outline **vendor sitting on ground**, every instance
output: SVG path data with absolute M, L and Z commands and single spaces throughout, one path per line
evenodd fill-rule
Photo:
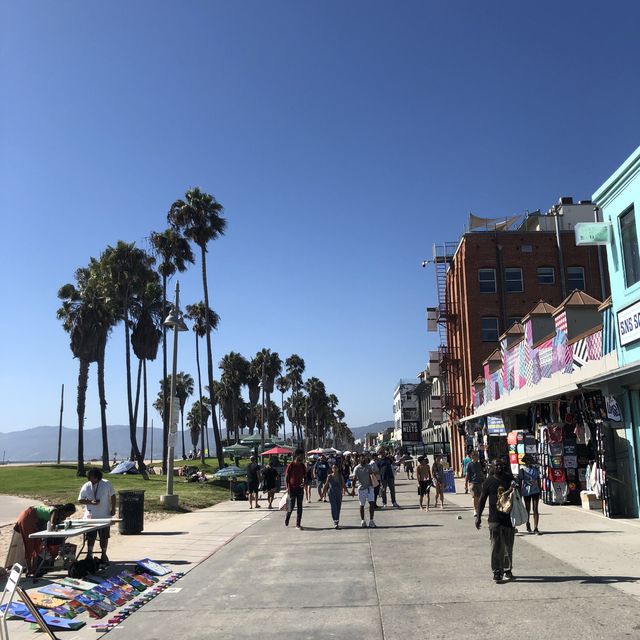
M 69 504 L 49 506 L 40 505 L 27 508 L 18 517 L 14 530 L 21 535 L 24 546 L 26 566 L 29 574 L 34 575 L 38 563 L 37 558 L 43 547 L 43 539 L 31 539 L 28 535 L 47 529 L 47 523 L 51 523 L 51 529 L 55 528 L 76 511 L 75 505 Z M 47 550 L 54 559 L 57 555 L 59 545 L 47 543 Z

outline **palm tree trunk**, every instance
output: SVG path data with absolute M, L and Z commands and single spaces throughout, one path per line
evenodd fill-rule
M 79 368 L 77 394 L 78 437 L 77 460 L 77 465 L 76 476 L 81 477 L 86 475 L 84 463 L 84 447 L 83 434 L 85 416 L 86 400 L 86 393 L 88 384 L 89 364 L 89 360 L 81 359 L 80 361 Z
M 183 460 L 186 459 L 185 446 L 184 424 L 184 407 L 181 406 L 181 432 L 182 450 L 182 454 Z
M 143 366 L 142 359 L 138 359 L 138 367 L 136 383 L 136 392 L 134 406 L 134 421 L 137 431 L 138 414 L 140 397 L 141 387 L 142 368 Z
M 102 470 L 106 472 L 110 470 L 108 434 L 106 411 L 107 404 L 106 399 L 104 375 L 105 354 L 106 346 L 106 339 L 100 346 L 97 363 L 98 388 L 101 420 L 102 452 Z
M 281 391 L 281 408 L 283 423 L 283 439 L 286 445 L 286 415 L 284 409 L 284 392 Z
M 213 361 L 211 338 L 211 332 L 207 331 L 205 335 L 207 350 L 207 359 L 208 377 L 211 400 L 212 416 L 212 426 L 217 460 L 221 470 L 224 465 L 224 455 L 222 449 L 220 434 L 214 409 L 217 402 L 214 392 Z M 209 302 L 206 268 L 206 248 L 203 244 L 201 247 L 201 255 L 203 287 L 205 309 L 210 309 Z
M 147 382 L 147 370 L 146 359 L 142 359 L 143 371 L 143 427 L 141 451 L 141 456 L 143 460 L 145 459 L 148 430 L 148 405 Z
M 167 387 L 167 328 L 163 322 L 162 329 L 162 343 L 163 365 L 163 386 L 162 390 L 163 394 L 162 437 L 162 473 L 166 476 L 167 470 L 168 440 L 168 421 L 167 398 L 168 394 Z M 166 302 L 167 294 L 167 276 L 163 275 L 162 279 L 163 295 L 163 321 L 168 315 Z
M 197 369 L 198 387 L 200 414 L 200 419 L 201 431 L 200 435 L 201 443 L 201 456 L 200 454 L 201 461 L 204 465 L 205 459 L 205 455 L 204 451 L 205 447 L 205 439 L 206 425 L 203 420 L 203 404 L 200 361 L 199 356 L 199 338 L 197 332 L 194 332 L 196 344 L 196 361 Z
M 128 305 L 125 304 L 124 314 L 125 336 L 126 371 L 127 381 L 127 394 L 129 418 L 129 426 L 132 454 L 137 463 L 139 472 L 145 480 L 149 480 L 146 472 L 146 468 L 138 447 L 136 433 L 136 424 L 134 419 L 133 406 L 131 376 L 131 369 L 130 330 L 128 312 Z

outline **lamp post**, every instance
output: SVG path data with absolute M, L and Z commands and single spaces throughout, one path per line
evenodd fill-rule
M 169 509 L 176 509 L 179 504 L 179 496 L 173 494 L 174 451 L 178 420 L 179 400 L 176 396 L 177 359 L 178 349 L 178 333 L 188 330 L 179 307 L 179 283 L 176 281 L 175 302 L 163 325 L 174 330 L 173 342 L 173 354 L 170 405 L 170 413 L 168 441 L 167 472 L 166 494 L 160 496 L 160 502 Z M 167 402 L 165 397 L 162 402 Z

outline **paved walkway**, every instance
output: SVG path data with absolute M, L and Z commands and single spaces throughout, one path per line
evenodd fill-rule
M 0 494 L 0 527 L 10 525 L 14 525 L 20 513 L 28 507 L 38 504 L 37 500 L 23 498 L 7 495 Z
M 327 503 L 305 504 L 304 531 L 283 527 L 283 513 L 248 509 L 247 503 L 224 503 L 202 511 L 176 516 L 150 525 L 144 535 L 121 537 L 111 551 L 112 560 L 133 560 L 146 555 L 189 571 L 172 593 L 163 593 L 111 632 L 120 638 L 173 639 L 179 629 L 180 638 L 267 638 L 331 639 L 404 640 L 415 637 L 443 638 L 494 638 L 528 629 L 538 637 L 565 637 L 569 631 L 584 638 L 640 637 L 640 528 L 637 522 L 610 520 L 572 508 L 542 506 L 541 536 L 517 535 L 515 550 L 515 582 L 496 586 L 491 579 L 486 523 L 480 533 L 474 530 L 470 495 L 447 495 L 447 508 L 427 513 L 417 510 L 415 484 L 400 480 L 398 501 L 406 508 L 377 511 L 378 529 L 360 529 L 355 499 L 345 498 L 341 530 L 334 531 Z M 13 623 L 11 638 L 34 637 L 21 623 Z M 88 627 L 76 634 L 64 634 L 69 640 L 97 637 Z

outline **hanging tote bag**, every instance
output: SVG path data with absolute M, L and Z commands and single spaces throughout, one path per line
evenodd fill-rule
M 288 491 L 286 491 L 281 498 L 278 505 L 278 509 L 281 511 L 287 511 L 289 507 L 289 495 Z
M 512 492 L 512 504 L 510 514 L 510 516 L 513 527 L 516 527 L 522 525 L 527 522 L 528 517 L 525 505 L 524 504 L 519 492 L 515 487 Z
M 497 493 L 497 510 L 503 513 L 510 513 L 512 506 L 514 488 L 506 489 L 502 488 L 504 487 L 499 487 Z

